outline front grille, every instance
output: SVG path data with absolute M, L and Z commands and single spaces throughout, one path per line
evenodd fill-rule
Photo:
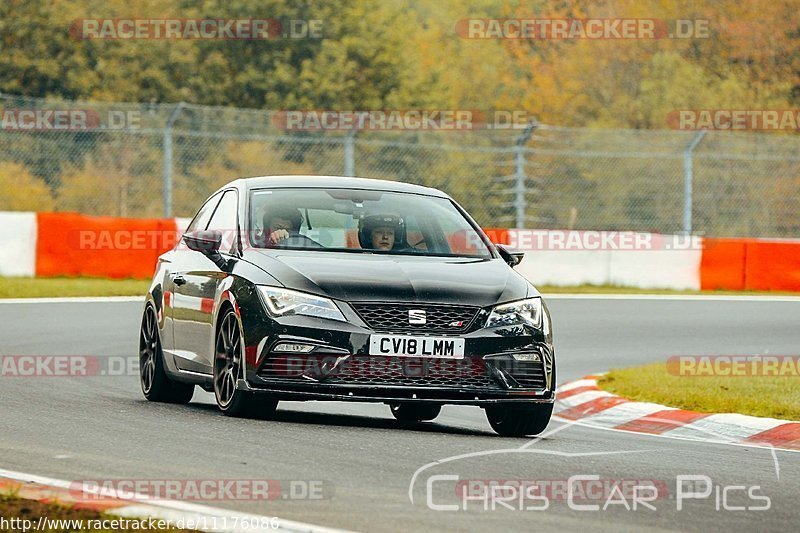
M 336 356 L 324 355 L 298 356 L 274 356 L 265 364 L 259 374 L 265 377 L 298 381 L 353 385 L 379 386 L 384 385 L 422 387 L 453 387 L 475 389 L 497 389 L 501 388 L 488 373 L 483 360 L 468 358 L 458 360 L 425 358 L 352 356 L 336 365 Z
M 365 303 L 356 303 L 352 306 L 358 314 L 371 329 L 378 331 L 415 331 L 453 333 L 459 333 L 467 330 L 479 311 L 479 307 L 460 306 L 405 304 L 389 303 L 385 304 Z M 409 324 L 409 310 L 422 310 L 426 313 L 426 324 Z

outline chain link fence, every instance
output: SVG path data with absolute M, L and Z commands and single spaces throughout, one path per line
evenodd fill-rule
M 696 131 L 582 129 L 537 125 L 530 129 L 485 129 L 469 131 L 285 131 L 273 112 L 189 105 L 94 103 L 43 100 L 0 95 L 0 188 L 0 210 L 75 211 L 88 214 L 127 217 L 190 216 L 213 190 L 236 177 L 277 174 L 346 174 L 414 183 L 443 189 L 463 205 L 485 227 L 508 227 L 634 230 L 674 233 L 686 231 L 717 236 L 766 237 L 797 237 L 800 232 L 800 139 L 795 133 L 709 132 L 700 139 Z

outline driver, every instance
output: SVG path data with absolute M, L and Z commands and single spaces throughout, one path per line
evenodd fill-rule
M 362 218 L 359 223 L 359 242 L 362 249 L 372 249 L 381 251 L 402 250 L 407 249 L 405 224 L 402 218 L 398 216 L 389 214 L 381 215 L 367 215 Z
M 264 214 L 263 221 L 264 233 L 266 237 L 264 242 L 268 246 L 275 246 L 281 244 L 279 243 L 293 235 L 298 234 L 302 223 L 302 215 L 298 209 L 284 207 L 271 210 Z

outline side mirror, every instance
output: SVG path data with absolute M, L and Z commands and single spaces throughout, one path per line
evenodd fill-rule
M 212 230 L 202 230 L 190 232 L 183 235 L 183 239 L 189 249 L 211 256 L 219 253 L 222 240 L 222 236 L 221 232 Z
M 515 251 L 505 245 L 501 244 L 497 244 L 496 247 L 501 257 L 509 266 L 514 267 L 521 263 L 524 257 L 524 252 Z

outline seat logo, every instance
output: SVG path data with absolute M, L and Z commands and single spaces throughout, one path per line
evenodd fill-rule
M 421 309 L 410 309 L 408 312 L 408 320 L 409 324 L 418 325 L 427 323 L 426 311 Z

